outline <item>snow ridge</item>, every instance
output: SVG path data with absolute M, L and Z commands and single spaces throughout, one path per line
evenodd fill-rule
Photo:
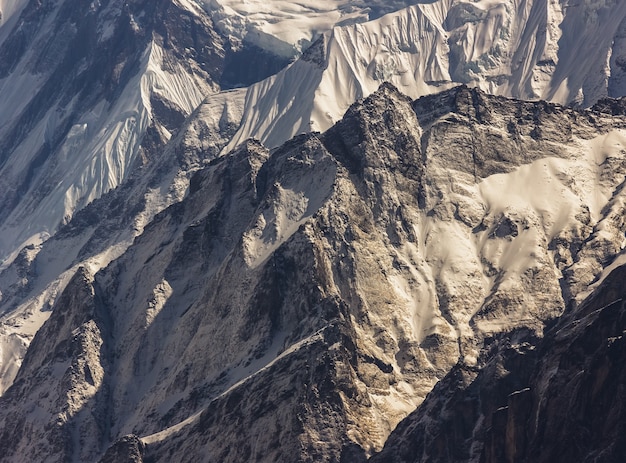
M 306 55 L 276 76 L 249 89 L 242 128 L 225 150 L 232 149 L 247 138 L 256 137 L 271 147 L 277 146 L 297 134 L 309 131 L 324 131 L 339 120 L 353 101 L 373 93 L 383 81 L 391 82 L 404 93 L 415 98 L 461 84 L 468 84 L 493 94 L 533 100 L 542 99 L 563 104 L 591 105 L 614 89 L 610 96 L 622 96 L 616 85 L 610 86 L 612 75 L 621 72 L 611 57 L 615 53 L 622 53 L 623 44 L 614 39 L 626 14 L 626 3 L 584 2 L 577 6 L 552 1 L 518 2 L 513 0 L 471 2 L 447 0 L 415 5 L 366 23 L 335 27 L 324 35 L 322 53 L 316 67 L 308 64 Z M 302 82 L 302 92 L 297 84 Z

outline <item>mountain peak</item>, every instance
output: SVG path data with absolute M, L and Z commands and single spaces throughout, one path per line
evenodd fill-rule
M 626 2 L 426 2 L 258 2 L 234 0 L 120 1 L 101 2 L 0 0 L 0 75 L 0 220 L 0 461 L 135 461 L 306 462 L 542 459 L 564 454 L 573 460 L 620 454 L 622 428 L 619 401 L 623 314 L 621 281 L 626 260 L 626 119 L 623 101 L 603 98 L 623 93 L 626 22 Z M 583 453 L 569 450 L 582 442 Z

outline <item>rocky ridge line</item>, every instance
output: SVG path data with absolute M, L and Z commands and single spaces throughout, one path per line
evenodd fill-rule
M 91 449 L 104 455 L 107 444 L 130 434 L 141 437 L 149 461 L 196 458 L 199 454 L 223 461 L 353 461 L 381 450 L 396 424 L 416 409 L 437 382 L 456 366 L 475 371 L 487 364 L 486 348 L 491 340 L 523 329 L 531 336 L 541 336 L 544 326 L 575 302 L 561 273 L 575 264 L 588 271 L 578 274 L 591 282 L 602 275 L 586 262 L 610 262 L 619 247 L 595 246 L 594 232 L 620 228 L 607 207 L 596 204 L 585 193 L 592 178 L 607 205 L 619 202 L 624 173 L 624 117 L 595 111 L 575 111 L 552 104 L 511 101 L 461 87 L 415 103 L 387 84 L 372 96 L 353 105 L 342 120 L 326 133 L 300 136 L 271 152 L 253 140 L 228 156 L 215 159 L 192 176 L 187 197 L 158 214 L 122 255 L 93 277 L 82 270 L 66 288 L 44 328 L 72 321 L 90 327 L 90 343 L 78 343 L 66 364 L 45 356 L 68 343 L 68 338 L 37 335 L 12 388 L 0 400 L 1 430 L 56 428 L 55 441 L 65 445 L 49 447 L 46 431 L 40 434 L 41 445 L 59 460 Z M 29 457 L 40 458 L 37 444 L 27 448 L 22 434 L 1 440 L 6 462 L 22 447 Z M 90 428 L 91 416 L 97 416 L 99 400 L 106 400 L 109 419 L 104 433 L 75 433 Z M 510 185 L 526 184 L 529 178 L 537 180 L 532 189 L 549 195 L 550 202 L 540 201 L 545 195 L 511 195 Z M 571 260 L 559 258 L 550 245 L 558 238 Z M 66 401 L 73 413 L 58 415 L 56 401 Z M 37 413 L 23 414 L 23 403 L 35 404 Z

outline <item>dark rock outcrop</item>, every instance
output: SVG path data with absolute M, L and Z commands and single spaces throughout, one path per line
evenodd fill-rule
M 624 408 L 626 349 L 624 334 L 626 330 L 625 289 L 626 267 L 622 266 L 612 272 L 578 308 L 566 313 L 539 339 L 520 332 L 513 333 L 492 341 L 485 366 L 479 371 L 458 366 L 440 382 L 418 410 L 402 422 L 389 438 L 383 451 L 371 458 L 370 462 L 486 462 L 618 462 L 626 458 L 626 412 Z

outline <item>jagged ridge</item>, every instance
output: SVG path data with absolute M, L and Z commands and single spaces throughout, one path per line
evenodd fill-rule
M 624 172 L 624 118 L 595 111 L 576 111 L 555 105 L 508 100 L 463 87 L 414 103 L 388 84 L 372 96 L 353 105 L 342 120 L 325 134 L 300 136 L 272 152 L 252 141 L 228 156 L 216 159 L 192 177 L 187 198 L 158 214 L 128 250 L 93 278 L 81 270 L 64 292 L 43 331 L 37 336 L 14 385 L 1 400 L 2 432 L 12 429 L 42 429 L 55 423 L 57 445 L 44 444 L 48 434 L 40 433 L 44 452 L 60 461 L 76 454 L 87 460 L 104 453 L 109 442 L 131 433 L 141 437 L 149 460 L 190 459 L 204 454 L 221 461 L 333 461 L 363 457 L 380 449 L 396 424 L 417 407 L 432 388 L 457 363 L 470 369 L 485 365 L 484 341 L 518 328 L 540 337 L 544 324 L 575 303 L 575 285 L 601 278 L 604 266 L 619 253 L 624 230 L 614 209 L 620 207 Z M 6 462 L 17 455 L 39 458 L 30 433 L 2 439 Z M 59 323 L 68 323 L 77 349 L 61 361 L 46 356 L 68 344 L 68 336 L 52 337 Z M 91 417 L 101 409 L 84 398 L 93 396 L 110 417 L 94 429 Z M 532 195 L 511 187 L 526 183 L 535 178 Z M 35 404 L 38 413 L 22 413 L 24 403 Z M 68 412 L 59 413 L 55 402 L 68 404 Z M 602 202 L 586 193 L 592 189 L 602 194 Z M 90 336 L 82 343 L 77 326 Z M 560 271 L 577 279 L 560 279 Z M 38 394 L 45 385 L 49 396 Z

